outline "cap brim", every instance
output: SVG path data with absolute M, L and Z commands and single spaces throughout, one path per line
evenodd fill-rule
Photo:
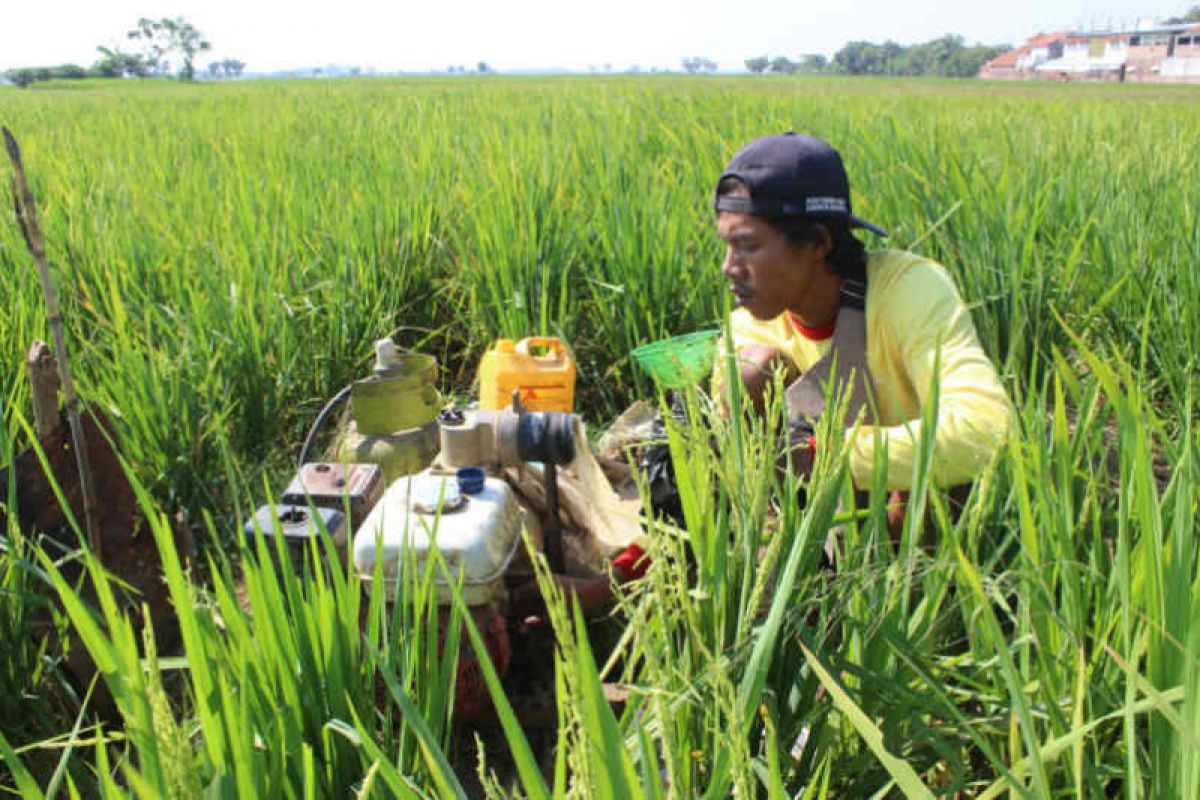
M 865 229 L 881 237 L 888 238 L 888 232 L 880 227 L 857 217 L 853 215 L 849 215 L 848 220 L 852 227 Z

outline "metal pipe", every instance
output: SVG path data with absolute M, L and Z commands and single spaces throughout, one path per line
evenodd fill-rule
M 562 541 L 562 535 L 557 484 L 557 465 L 551 461 L 546 461 L 543 470 L 547 503 L 547 518 L 543 526 L 544 550 L 552 573 L 559 574 L 565 572 L 565 562 Z

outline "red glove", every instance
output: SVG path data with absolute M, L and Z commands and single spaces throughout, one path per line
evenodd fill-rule
M 651 562 L 643 549 L 636 544 L 631 544 L 613 560 L 612 565 L 615 570 L 619 570 L 624 580 L 641 579 L 645 574 Z

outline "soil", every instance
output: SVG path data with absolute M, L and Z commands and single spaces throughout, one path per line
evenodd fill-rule
M 103 566 L 118 580 L 113 582 L 119 604 L 132 611 L 143 605 L 147 606 L 160 653 L 173 653 L 179 646 L 178 623 L 170 600 L 154 538 L 112 444 L 111 426 L 98 414 L 88 413 L 81 418 L 98 506 L 96 512 Z M 6 497 L 0 507 L 0 529 L 6 528 L 8 515 L 15 507 L 18 527 L 30 539 L 39 538 L 47 554 L 66 556 L 81 546 L 81 541 L 72 528 L 53 488 L 57 483 L 75 520 L 84 520 L 82 492 L 69 428 L 64 416 L 55 429 L 38 442 L 46 458 L 47 470 L 32 447 L 21 453 L 10 467 L 15 474 L 16 498 Z M 82 646 L 59 642 L 66 653 L 66 667 L 78 689 L 87 689 L 96 667 Z M 96 607 L 96 596 L 90 582 L 79 580 L 85 568 L 79 559 L 63 559 L 59 566 L 66 581 L 80 588 L 86 602 Z M 192 538 L 182 519 L 176 519 L 173 533 L 177 550 L 183 557 L 192 552 Z M 32 622 L 35 635 L 54 635 L 50 611 L 39 611 Z M 111 698 L 100 686 L 95 708 L 103 717 L 116 718 Z M 0 487 L 10 486 L 9 469 L 0 470 Z M 131 613 L 131 619 L 141 620 L 140 613 Z M 45 590 L 50 595 L 54 590 L 46 585 Z

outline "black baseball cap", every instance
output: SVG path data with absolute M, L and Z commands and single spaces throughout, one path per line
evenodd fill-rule
M 848 177 L 840 155 L 831 145 L 815 137 L 790 132 L 756 139 L 741 149 L 728 164 L 720 180 L 734 177 L 746 185 L 750 197 L 716 196 L 715 210 L 751 214 L 770 218 L 793 217 L 844 219 L 852 227 L 863 228 L 883 237 L 888 235 L 886 230 L 852 215 Z

